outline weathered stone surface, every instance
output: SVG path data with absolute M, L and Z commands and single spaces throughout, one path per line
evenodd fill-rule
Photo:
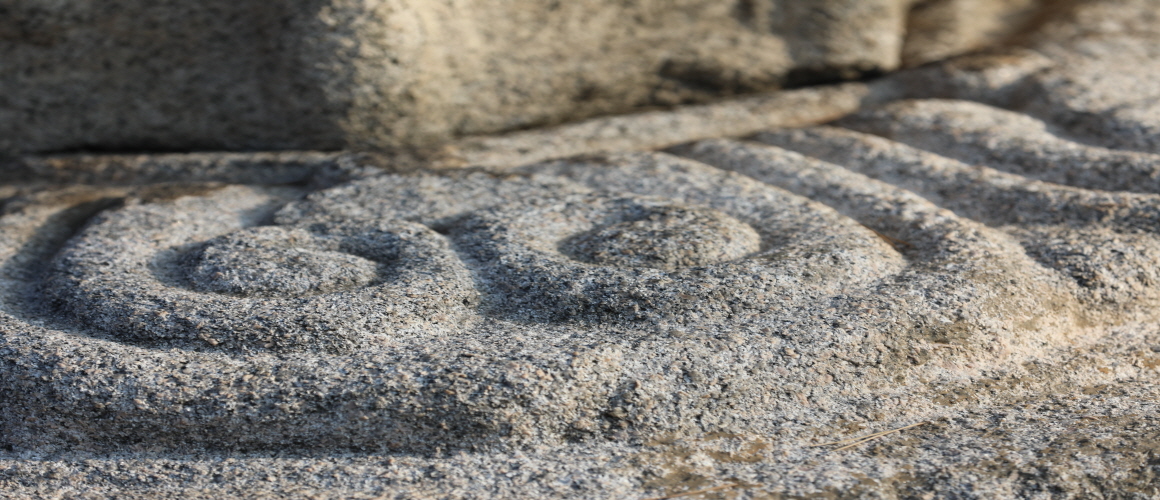
M 1160 118 L 1160 91 L 1155 83 L 1160 76 L 1160 69 L 1155 63 L 1160 56 L 1160 15 L 1151 3 L 1142 0 L 1071 2 L 1056 19 L 1048 23 L 1025 46 L 966 58 L 918 71 L 901 73 L 889 84 L 901 87 L 893 90 L 908 96 L 968 99 L 1024 112 L 1048 122 L 1057 132 L 1109 147 L 1155 153 L 1160 151 Z
M 935 12 L 969 10 L 972 16 L 918 16 L 919 22 L 906 26 L 911 0 L 792 0 L 504 1 L 324 0 L 76 3 L 17 0 L 0 7 L 0 152 L 38 152 L 83 149 L 118 150 L 324 149 L 431 144 L 452 136 L 510 130 L 642 107 L 702 101 L 712 97 L 775 88 L 784 84 L 857 77 L 897 68 L 905 48 L 908 58 L 921 61 L 975 48 L 1022 27 L 1037 3 L 1024 0 L 977 2 L 962 0 L 935 1 Z
M 14 497 L 209 498 L 213 497 L 654 498 L 700 490 L 726 498 L 1150 498 L 1158 496 L 1160 251 L 1160 155 L 1149 148 L 1155 116 L 1126 112 L 1136 101 L 1107 87 L 1150 89 L 1147 25 L 1150 1 L 1076 5 L 1073 18 L 1102 22 L 1092 39 L 1054 23 L 1027 48 L 914 69 L 876 82 L 636 116 L 460 142 L 459 160 L 486 159 L 486 168 L 401 170 L 388 158 L 347 154 L 215 155 L 22 160 L 25 183 L 0 186 L 0 490 Z M 1081 41 L 1105 49 L 1141 45 L 1117 64 L 1073 64 Z M 809 108 L 776 116 L 790 127 L 771 128 L 743 104 L 793 101 Z M 92 177 L 94 186 L 51 185 L 74 166 Z M 172 172 L 230 184 L 155 185 Z M 796 120 L 858 107 L 864 108 L 823 127 Z M 585 156 L 524 163 L 587 148 Z M 426 259 L 409 258 L 408 245 L 424 246 Z M 731 115 L 743 122 L 697 122 Z M 858 438 L 897 431 L 860 444 Z
M 1009 42 L 1021 35 L 1029 26 L 1033 26 L 1044 17 L 1056 15 L 1066 4 L 1061 1 L 1038 2 L 1033 0 L 981 0 L 971 1 L 936 0 L 913 2 L 907 17 L 906 36 L 901 55 L 902 65 L 911 66 L 940 60 L 969 51 L 978 50 L 997 43 Z

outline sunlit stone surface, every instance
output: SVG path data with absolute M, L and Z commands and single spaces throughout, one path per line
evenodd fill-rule
M 1018 47 L 930 65 L 869 82 L 455 142 L 433 164 L 480 164 L 470 168 L 419 168 L 382 156 L 348 153 L 29 157 L 8 163 L 18 178 L 0 189 L 0 491 L 19 497 L 207 498 L 216 496 L 653 498 L 701 490 L 725 497 L 1072 498 L 1157 496 L 1160 365 L 1160 153 L 1154 108 L 1157 15 L 1148 2 L 1079 3 Z M 808 105 L 776 127 L 742 108 L 791 100 Z M 62 172 L 81 172 L 88 185 L 61 187 Z M 802 123 L 850 107 L 824 124 Z M 859 437 L 902 429 L 854 447 Z

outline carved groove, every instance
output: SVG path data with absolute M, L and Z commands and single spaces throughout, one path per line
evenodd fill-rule
M 1160 196 L 1097 191 L 1128 170 L 1147 176 L 1154 158 L 1071 144 L 1044 132 L 1026 139 L 1065 155 L 1107 159 L 1084 172 L 1081 162 L 1055 166 L 1012 139 L 995 147 L 984 134 L 955 143 L 940 128 L 923 128 L 942 113 L 1019 124 L 1027 118 L 962 103 L 912 102 L 849 118 L 840 123 L 907 143 L 835 126 L 766 132 L 749 141 L 706 140 L 661 153 L 639 153 L 549 161 L 504 172 L 462 171 L 373 176 L 315 192 L 298 201 L 274 188 L 233 187 L 166 200 L 139 200 L 99 214 L 54 257 L 45 291 L 78 326 L 47 328 L 17 316 L 16 297 L 3 296 L 0 347 L 11 361 L 0 373 L 12 401 L 1 414 L 14 442 L 35 447 L 78 441 L 97 448 L 144 441 L 161 447 L 190 443 L 232 449 L 388 449 L 424 451 L 439 443 L 561 444 L 570 440 L 744 427 L 810 412 L 818 418 L 907 394 L 919 387 L 1030 359 L 1063 344 L 1081 327 L 1152 317 L 1160 296 L 1160 253 L 1154 252 Z M 0 220 L 9 230 L 0 242 L 7 290 L 30 289 L 26 245 L 48 218 L 6 213 Z M 1028 161 L 998 170 L 960 161 L 989 162 L 992 146 Z M 1129 242 L 1130 253 L 1102 251 L 1109 241 Z M 796 404 L 807 392 L 820 399 L 810 410 Z M 811 367 L 836 358 L 823 377 Z

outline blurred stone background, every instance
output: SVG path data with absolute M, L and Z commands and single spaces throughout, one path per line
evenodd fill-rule
M 393 149 L 434 145 L 452 137 L 516 130 L 591 117 L 780 88 L 864 78 L 1006 41 L 1038 22 L 1060 2 L 1047 0 L 280 0 L 247 0 L 72 2 L 53 0 L 10 0 L 0 4 L 0 153 L 309 149 Z

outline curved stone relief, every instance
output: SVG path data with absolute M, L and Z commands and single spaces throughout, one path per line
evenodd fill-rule
M 609 193 L 524 200 L 473 214 L 454 234 L 491 282 L 511 284 L 503 300 L 509 309 L 527 309 L 546 303 L 552 319 L 584 317 L 603 321 L 627 319 L 682 324 L 713 320 L 736 320 L 763 314 L 803 293 L 823 297 L 869 284 L 902 265 L 902 259 L 890 245 L 852 221 L 808 201 L 737 176 L 722 175 L 708 168 L 663 157 L 627 157 L 610 159 L 611 166 L 598 163 L 551 164 L 530 168 L 527 172 L 552 173 Z M 647 183 L 632 184 L 633 179 L 647 179 Z M 709 259 L 697 253 L 720 255 Z
M 829 126 L 768 131 L 746 140 L 710 139 L 659 152 L 572 157 L 524 166 L 376 175 L 325 188 L 228 185 L 165 194 L 125 187 L 51 190 L 7 200 L 0 215 L 0 350 L 6 363 L 0 372 L 1 416 L 11 447 L 112 449 L 130 443 L 172 448 L 189 444 L 231 450 L 430 450 L 445 446 L 556 445 L 596 438 L 636 441 L 672 432 L 758 429 L 793 418 L 825 423 L 851 415 L 900 412 L 945 385 L 1018 368 L 1077 341 L 1087 327 L 1154 319 L 1159 290 L 1157 155 L 1100 147 L 1098 133 L 1080 142 L 1054 123 L 982 104 L 948 100 L 907 100 L 856 113 Z M 341 169 L 356 178 L 368 172 L 351 163 Z M 687 114 L 686 122 L 718 115 Z
M 1139 310 L 1150 301 L 1149 275 L 1127 271 L 1150 261 L 1149 248 L 1113 259 L 1080 244 L 1095 245 L 1080 224 L 1078 244 L 1041 239 L 1044 230 L 1103 213 L 1147 239 L 1151 195 L 1101 194 L 988 171 L 839 128 L 768 133 L 757 138 L 851 166 L 846 168 L 766 144 L 715 140 L 675 149 L 690 160 L 657 152 L 573 158 L 497 172 L 465 170 L 371 177 L 309 194 L 283 188 L 227 187 L 176 199 L 132 201 L 100 211 L 67 241 L 34 236 L 69 203 L 43 203 L 9 211 L 2 222 L 16 229 L 3 245 L 9 288 L 27 290 L 4 300 L 5 396 L 21 403 L 5 407 L 3 416 L 21 447 L 74 442 L 96 448 L 143 441 L 162 447 L 184 442 L 231 449 L 428 449 L 448 443 L 559 443 L 598 436 L 627 439 L 674 431 L 755 428 L 780 418 L 831 418 L 846 411 L 896 407 L 927 384 L 978 376 L 997 366 L 1029 360 L 1067 342 L 1077 326 L 1108 319 L 1089 311 Z M 994 207 L 1033 195 L 1041 197 L 1008 213 Z M 1099 212 L 1103 200 L 1130 202 L 1123 211 Z M 1095 286 L 1075 278 L 1084 271 L 1100 277 Z M 53 308 L 26 306 L 50 298 Z
M 1155 478 L 1160 392 L 1160 325 L 1157 321 L 1157 185 L 1156 10 L 1149 0 L 1068 2 L 1023 49 L 984 52 L 875 79 L 456 141 L 445 150 L 374 154 L 352 152 L 74 155 L 0 159 L 0 280 L 0 497 L 297 497 L 660 498 L 704 493 L 743 497 L 1075 497 L 1160 495 Z M 962 6 L 926 1 L 911 12 L 917 24 Z
M 840 126 L 883 137 L 973 165 L 981 165 L 1043 181 L 1090 189 L 1160 193 L 1160 158 L 1153 154 L 1111 149 L 1066 139 L 1055 133 L 1057 128 L 1031 116 L 970 101 L 933 99 L 898 101 L 876 109 L 856 113 L 839 121 Z
M 428 228 L 404 221 L 336 225 L 317 232 L 286 226 L 254 226 L 278 204 L 278 196 L 247 188 L 228 188 L 211 195 L 162 203 L 134 205 L 100 215 L 60 252 L 50 271 L 49 295 L 82 322 L 118 338 L 155 344 L 166 341 L 239 350 L 267 349 L 348 352 L 373 342 L 380 335 L 437 335 L 462 324 L 478 297 L 465 270 L 441 238 Z
M 833 438 L 810 432 L 861 423 L 888 428 L 949 415 L 973 415 L 978 440 L 948 441 L 944 422 L 905 431 L 928 462 L 959 456 L 951 467 L 969 468 L 979 453 L 958 455 L 972 445 L 991 452 L 991 427 L 1049 437 L 1087 421 L 1092 434 L 1109 429 L 1091 416 L 1109 408 L 1148 417 L 1126 417 L 1122 436 L 1155 413 L 1144 397 L 1126 405 L 1087 388 L 1066 424 L 1042 427 L 1042 408 L 1019 399 L 1035 392 L 996 384 L 1086 384 L 1098 379 L 1066 372 L 1114 370 L 1103 381 L 1123 375 L 1127 355 L 1145 375 L 1153 361 L 1139 337 L 1110 338 L 1124 351 L 1087 361 L 1071 355 L 1119 321 L 1155 319 L 1155 194 L 1103 182 L 1105 165 L 1129 165 L 1143 177 L 1153 157 L 1072 142 L 1046 131 L 1015 141 L 1012 132 L 955 139 L 931 124 L 983 115 L 1030 123 L 1024 115 L 953 101 L 910 101 L 852 116 L 829 127 L 771 131 L 746 140 L 707 140 L 662 152 L 579 157 L 508 169 L 433 171 L 373 176 L 321 189 L 221 185 L 165 194 L 127 187 L 54 189 L 6 199 L 0 213 L 0 413 L 4 446 L 33 453 L 149 451 L 148 467 L 181 469 L 186 452 L 243 458 L 259 484 L 276 467 L 306 467 L 354 456 L 346 484 L 363 484 L 361 473 L 415 475 L 452 463 L 471 471 L 495 470 L 510 450 L 576 472 L 573 455 L 608 449 L 669 453 L 638 442 L 739 432 L 779 443 L 748 467 L 780 473 L 811 463 L 846 463 L 811 445 Z M 971 153 L 1004 147 L 1026 152 L 1018 164 L 1005 165 Z M 98 477 L 116 476 L 120 463 L 95 461 L 81 468 Z M 599 452 L 591 459 L 616 475 L 622 466 Z M 799 484 L 828 482 L 830 469 L 819 469 Z M 306 457 L 266 466 L 274 452 Z M 1052 154 L 1107 162 L 1051 162 Z M 1055 468 L 1071 451 L 1042 459 Z M 324 466 L 318 484 L 334 484 Z
M 1018 165 L 993 162 L 970 164 L 883 138 L 839 128 L 817 128 L 761 134 L 756 139 L 841 164 L 853 171 L 900 185 L 962 215 L 978 220 L 1013 236 L 1038 263 L 1074 280 L 1088 314 L 1110 314 L 1116 323 L 1130 318 L 1151 319 L 1160 294 L 1158 235 L 1160 224 L 1160 198 L 1145 179 L 1153 177 L 1160 163 L 1160 157 L 1144 153 L 1117 151 L 1079 144 L 1033 129 L 1020 140 L 1012 138 L 1012 130 L 997 129 L 990 134 L 976 133 L 976 139 L 963 138 L 956 154 L 969 160 L 982 149 L 981 142 L 999 151 L 1005 147 L 1024 151 L 1011 157 Z M 982 113 L 1013 121 L 1020 117 L 968 103 L 919 101 L 890 107 L 884 112 L 868 113 L 846 120 L 859 128 L 876 132 L 897 131 L 898 139 L 937 151 L 949 149 L 945 135 L 938 127 L 908 129 L 908 119 L 895 120 L 891 112 L 908 105 L 920 109 L 925 123 L 941 120 L 968 123 Z M 1136 177 L 1133 192 L 1110 192 L 1102 190 L 1113 186 L 1109 179 Z M 1008 171 L 1035 171 L 1030 175 L 1066 182 L 1070 185 L 1038 181 L 982 165 L 992 165 Z M 1054 156 L 1066 157 L 1070 161 L 1047 161 Z M 1126 169 L 1137 174 L 1120 177 Z

